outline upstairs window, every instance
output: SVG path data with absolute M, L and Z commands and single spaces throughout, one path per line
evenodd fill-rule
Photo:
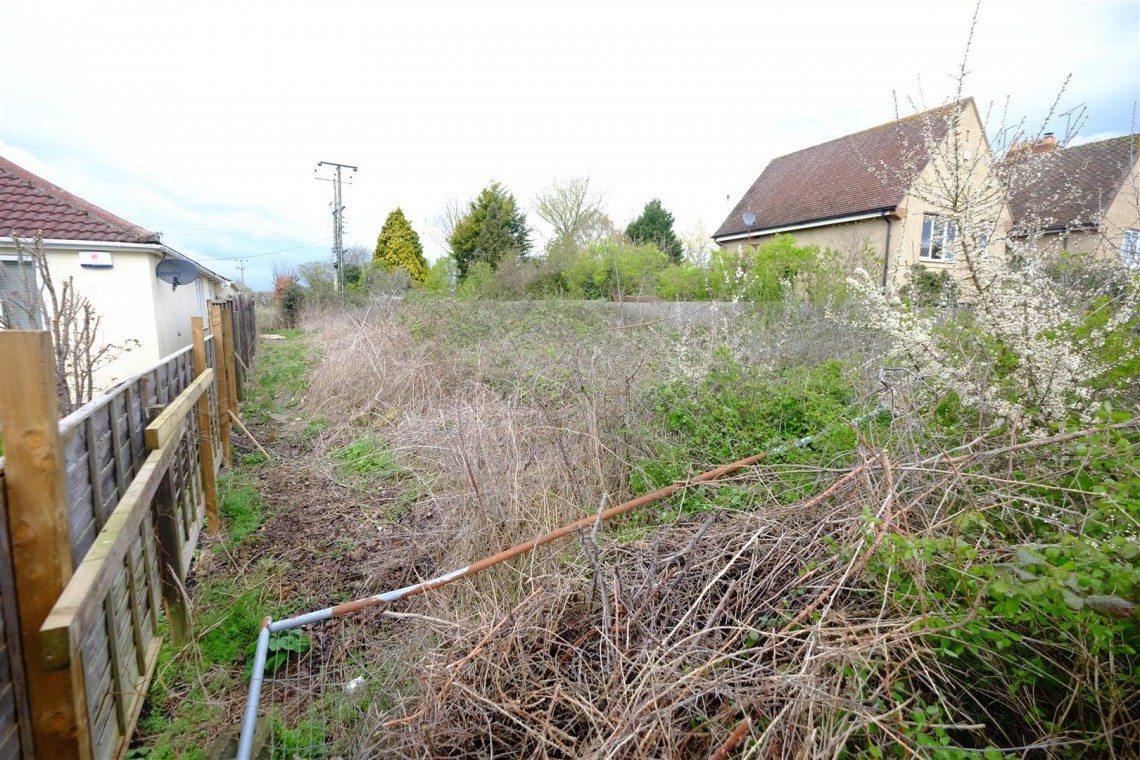
M 957 236 L 957 225 L 952 219 L 934 214 L 925 214 L 923 218 L 922 237 L 920 251 L 920 260 L 950 262 L 954 261 L 953 244 Z
M 1121 253 L 1122 262 L 1127 266 L 1134 267 L 1140 267 L 1140 230 L 1129 229 L 1124 231 Z

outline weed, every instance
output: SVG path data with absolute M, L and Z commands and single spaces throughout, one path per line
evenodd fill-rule
M 240 461 L 241 465 L 252 466 L 262 464 L 268 461 L 265 455 L 259 451 L 255 451 L 243 456 Z
M 260 527 L 265 518 L 264 507 L 260 493 L 249 476 L 239 471 L 234 471 L 221 477 L 218 482 L 219 494 L 219 514 L 226 522 L 227 544 L 239 544 Z
M 383 442 L 374 438 L 366 437 L 333 451 L 330 456 L 339 463 L 339 469 L 345 474 L 369 478 L 394 479 L 405 473 L 405 468 L 398 464 Z

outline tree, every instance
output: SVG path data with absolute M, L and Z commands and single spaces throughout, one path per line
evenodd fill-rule
M 601 195 L 590 193 L 590 177 L 579 177 L 556 183 L 541 192 L 535 199 L 535 212 L 553 228 L 553 235 L 548 248 L 563 246 L 579 249 L 588 242 L 604 217 Z
M 664 209 L 659 199 L 652 199 L 644 208 L 642 214 L 627 227 L 626 234 L 634 244 L 646 243 L 655 245 L 674 263 L 680 263 L 684 258 L 684 247 L 673 230 L 674 217 Z
M 1140 343 L 1132 330 L 1140 324 L 1140 274 L 1116 262 L 1104 265 L 1105 274 L 1079 290 L 1055 278 L 1057 261 L 1038 248 L 1035 237 L 1011 229 L 1006 200 L 1014 189 L 1024 190 L 1042 176 L 1032 161 L 995 159 L 987 142 L 986 132 L 1025 143 L 1023 123 L 976 129 L 972 101 L 965 100 L 963 89 L 968 70 L 965 56 L 956 78 L 957 89 L 950 107 L 921 114 L 923 137 L 920 145 L 899 144 L 901 150 L 915 157 L 899 174 L 920 177 L 908 193 L 927 212 L 915 221 L 942 231 L 943 260 L 957 263 L 955 294 L 969 308 L 957 315 L 944 315 L 930 305 L 948 300 L 943 292 L 928 298 L 916 297 L 913 286 L 905 295 L 880 285 L 878 277 L 860 269 L 852 282 L 870 307 L 860 312 L 890 339 L 889 359 L 901 376 L 921 378 L 923 387 L 952 398 L 995 427 L 1002 425 L 1042 434 L 1075 420 L 1093 420 L 1099 404 L 1121 390 L 1111 385 L 1121 379 L 1113 370 L 1140 359 Z M 907 180 L 903 177 L 880 176 L 884 182 Z M 1056 102 L 1045 123 L 1054 116 Z
M 342 263 L 344 268 L 343 281 L 350 292 L 364 286 L 368 268 L 372 260 L 373 252 L 369 247 L 357 244 L 344 249 L 342 253 Z
M 512 251 L 523 257 L 530 249 L 530 231 L 527 227 L 525 215 L 519 208 L 514 196 L 496 182 L 483 189 L 478 197 L 470 203 L 466 215 L 456 224 L 449 241 L 460 279 L 465 278 L 471 266 L 478 262 L 484 262 L 494 269 L 504 254 Z
M 428 265 L 423 253 L 423 248 L 419 236 L 411 226 L 404 215 L 401 208 L 397 208 L 389 214 L 379 235 L 373 258 L 374 262 L 390 270 L 401 268 L 405 269 L 415 283 L 421 284 L 427 279 Z

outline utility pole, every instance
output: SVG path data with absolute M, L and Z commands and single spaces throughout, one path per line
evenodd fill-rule
M 236 267 L 240 270 L 241 274 L 241 283 L 244 287 L 245 283 L 244 276 L 244 271 L 246 267 L 244 259 L 239 259 Z
M 331 180 L 334 185 L 334 199 L 332 207 L 334 234 L 335 275 L 335 285 L 337 292 L 342 291 L 344 287 L 343 264 L 343 212 L 344 208 L 342 198 L 342 169 L 351 169 L 355 173 L 358 167 L 334 162 L 319 161 L 318 169 L 323 166 L 331 166 L 335 168 L 335 178 Z

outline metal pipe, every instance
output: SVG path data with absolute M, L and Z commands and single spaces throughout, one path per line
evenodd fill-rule
M 887 223 L 886 239 L 884 257 L 882 287 L 885 292 L 888 285 L 888 280 L 890 261 L 890 244 L 892 227 L 888 212 L 883 212 L 882 219 Z
M 542 535 L 485 558 L 475 563 L 415 584 L 354 601 L 274 622 L 268 617 L 264 619 L 259 635 L 249 696 L 244 713 L 237 760 L 249 760 L 270 632 L 276 632 L 343 616 L 435 589 L 484 570 L 575 532 L 669 496 L 689 486 L 713 480 L 764 460 L 770 456 L 782 454 L 792 448 L 803 448 L 814 443 L 831 425 L 812 436 L 806 436 L 795 441 L 708 471 L 682 482 L 678 482 L 573 522 Z M 887 410 L 887 406 L 881 405 L 871 412 L 853 418 L 850 423 L 857 426 Z
M 255 725 L 260 698 L 272 620 L 268 616 L 263 619 L 256 646 L 250 690 L 243 716 L 237 754 L 237 760 L 249 760 L 251 752 Z
M 769 453 L 763 452 L 706 472 L 682 482 L 676 483 L 640 497 L 630 500 L 597 514 L 585 517 L 535 538 L 521 543 L 467 566 L 437 577 L 394 591 L 338 605 L 331 609 L 332 617 L 339 617 L 364 609 L 411 596 L 447 585 L 457 580 L 482 571 L 558 539 L 565 537 L 600 520 L 606 520 L 669 496 L 691 485 L 712 480 L 759 462 L 768 457 Z

